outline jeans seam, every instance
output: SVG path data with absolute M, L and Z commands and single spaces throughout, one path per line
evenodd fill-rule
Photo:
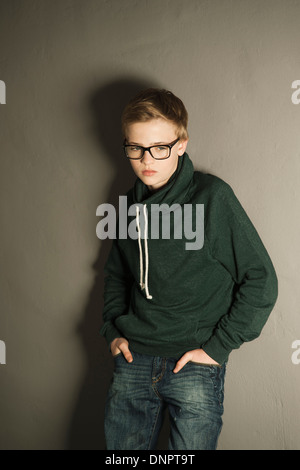
M 147 448 L 147 450 L 151 450 L 152 447 L 151 446 L 152 441 L 155 431 L 159 415 L 159 414 L 161 410 L 162 405 L 162 401 L 160 397 L 159 396 L 160 401 L 156 414 L 153 426 L 152 427 L 152 428 L 149 441 Z
M 223 380 L 221 379 L 219 375 L 218 374 L 218 378 L 215 374 L 211 374 L 211 379 L 216 397 L 221 408 L 223 407 L 223 403 L 222 396 L 224 392 L 221 391 L 225 388 L 224 387 Z M 220 386 L 217 388 L 216 381 L 218 382 L 218 385 L 220 385 L 219 383 L 220 381 L 221 383 L 221 388 Z
M 159 377 L 155 378 L 156 377 L 152 377 L 152 384 L 155 384 L 159 382 L 162 378 L 165 372 L 166 368 L 166 358 L 163 358 L 162 369 L 161 373 L 160 373 Z

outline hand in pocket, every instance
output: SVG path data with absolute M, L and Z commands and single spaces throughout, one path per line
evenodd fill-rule
M 133 358 L 131 353 L 129 349 L 129 345 L 128 341 L 124 338 L 120 337 L 122 338 L 115 338 L 111 343 L 110 347 L 112 355 L 115 356 L 121 353 L 123 354 L 127 362 L 132 362 Z

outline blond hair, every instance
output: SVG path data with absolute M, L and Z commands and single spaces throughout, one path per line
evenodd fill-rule
M 188 133 L 187 129 L 188 119 L 188 114 L 183 102 L 170 91 L 163 89 L 149 88 L 140 92 L 128 102 L 122 114 L 122 120 L 121 118 L 123 136 L 126 138 L 128 127 L 131 124 L 139 122 L 145 122 L 154 119 L 162 118 L 175 124 L 177 137 L 184 140 L 188 139 Z

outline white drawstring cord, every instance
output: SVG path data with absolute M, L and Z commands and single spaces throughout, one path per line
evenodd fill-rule
M 142 254 L 141 237 L 141 233 L 139 219 L 139 208 L 140 207 L 136 206 L 136 219 L 138 234 L 139 253 L 140 261 L 140 283 L 141 291 L 144 287 L 143 282 L 143 258 Z
M 148 232 L 148 221 L 146 203 L 143 207 L 143 211 L 145 220 L 144 233 L 145 255 L 145 285 L 143 282 L 143 258 L 141 238 L 141 233 L 139 215 L 139 208 L 140 207 L 136 206 L 136 219 L 138 234 L 139 255 L 140 261 L 140 286 L 142 290 L 145 288 L 146 298 L 148 299 L 152 299 L 152 297 L 149 293 L 148 286 L 148 270 L 149 266 L 148 249 L 147 239 L 148 235 L 147 230 Z
M 152 299 L 152 297 L 149 293 L 148 286 L 148 269 L 149 265 L 148 252 L 148 245 L 147 241 L 148 237 L 148 220 L 146 204 L 143 206 L 145 222 L 144 233 L 145 253 L 145 265 L 146 263 L 145 270 L 145 290 L 147 299 Z

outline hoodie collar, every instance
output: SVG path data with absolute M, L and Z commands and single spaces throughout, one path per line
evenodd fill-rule
M 144 183 L 137 177 L 133 190 L 133 199 L 134 203 L 142 203 L 148 205 L 156 203 L 156 204 L 161 203 L 171 204 L 176 203 L 184 203 L 186 199 L 194 172 L 194 167 L 187 153 L 182 156 L 179 156 L 177 168 L 163 187 L 157 191 L 152 193 Z

